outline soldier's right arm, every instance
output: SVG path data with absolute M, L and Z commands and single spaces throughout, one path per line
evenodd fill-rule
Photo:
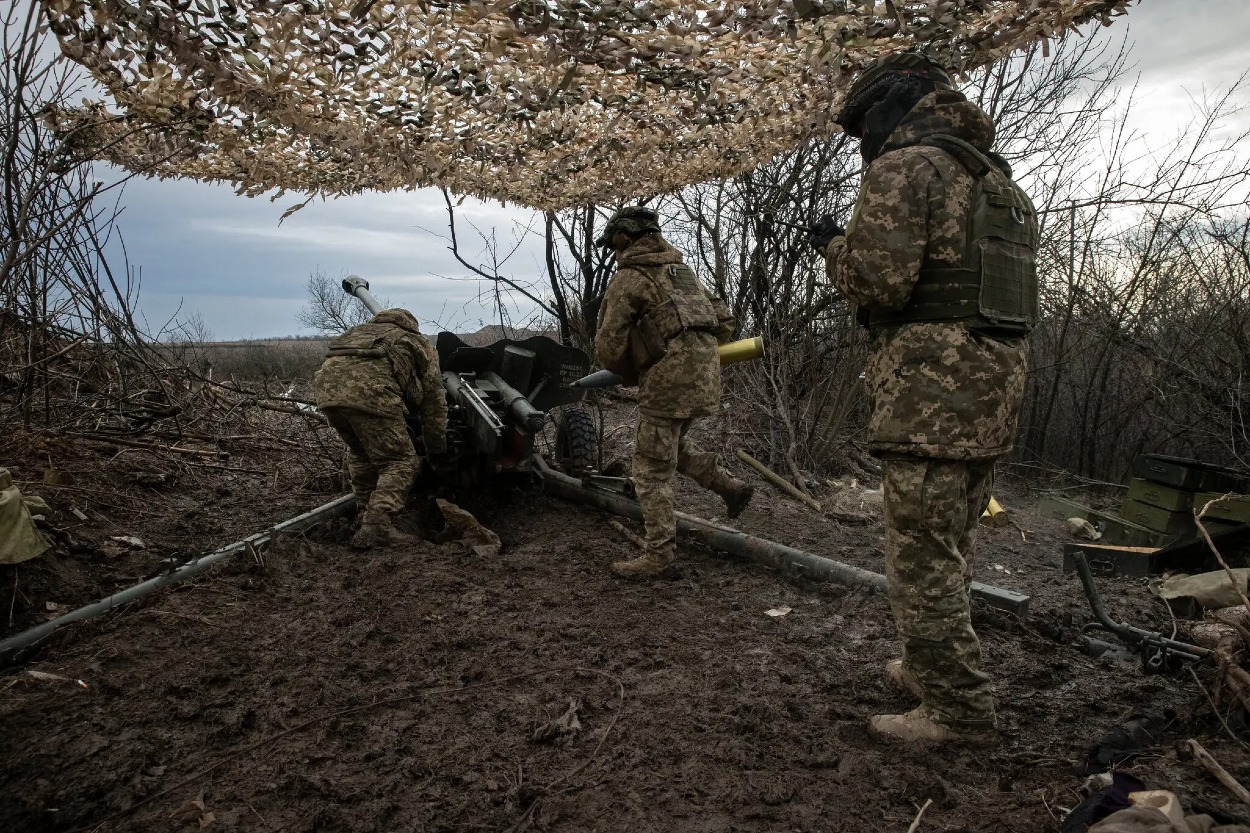
M 609 282 L 600 311 L 600 319 L 595 341 L 596 358 L 603 367 L 628 378 L 636 377 L 638 370 L 630 363 L 629 335 L 640 312 L 644 299 L 638 290 L 642 277 L 633 269 L 624 269 L 617 272 Z
M 855 214 L 845 237 L 835 237 L 826 250 L 828 275 L 835 288 L 860 305 L 885 309 L 901 308 L 907 301 L 917 281 L 929 239 L 928 218 L 931 196 L 929 186 L 935 175 L 932 165 L 922 156 L 904 151 L 881 157 L 867 171 Z
M 423 396 L 420 406 L 423 438 L 428 454 L 443 454 L 447 448 L 446 438 L 448 415 L 447 398 L 443 384 L 437 353 L 427 339 L 421 337 L 423 342 L 422 378 Z

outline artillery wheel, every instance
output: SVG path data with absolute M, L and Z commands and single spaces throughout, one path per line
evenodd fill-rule
M 598 434 L 592 415 L 583 407 L 573 405 L 564 408 L 557 414 L 555 446 L 557 461 L 568 472 L 592 470 L 598 466 Z

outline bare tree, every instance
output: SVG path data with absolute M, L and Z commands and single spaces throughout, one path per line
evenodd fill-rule
M 297 313 L 297 321 L 306 328 L 325 334 L 339 334 L 356 325 L 369 320 L 371 314 L 360 301 L 343 291 L 342 282 L 348 273 L 333 277 L 319 269 L 310 274 L 306 288 L 308 299 Z M 390 307 L 389 299 L 378 298 L 383 307 Z
M 82 380 L 68 380 L 58 368 L 72 351 L 91 357 L 90 388 L 117 387 L 123 365 L 144 364 L 146 347 L 132 314 L 139 286 L 128 268 L 116 273 L 104 253 L 117 232 L 118 205 L 108 192 L 120 193 L 122 179 L 108 184 L 97 179 L 91 166 L 74 153 L 76 137 L 51 130 L 46 118 L 84 93 L 85 85 L 76 67 L 58 55 L 35 4 L 7 4 L 0 14 L 0 168 L 4 174 L 0 202 L 0 377 L 14 395 L 13 402 L 26 424 L 53 419 L 53 388 L 83 389 Z

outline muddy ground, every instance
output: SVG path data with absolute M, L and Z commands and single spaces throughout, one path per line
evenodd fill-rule
M 897 650 L 888 604 L 881 595 L 790 578 L 698 547 L 684 545 L 675 577 L 642 584 L 617 581 L 606 566 L 635 552 L 600 513 L 516 483 L 456 497 L 504 539 L 502 555 L 481 558 L 453 543 L 359 554 L 345 545 L 351 529 L 341 521 L 281 540 L 260 559 L 243 556 L 109 617 L 69 627 L 27 662 L 0 675 L 0 831 L 109 831 L 906 831 L 925 805 L 920 831 L 1058 831 L 1064 811 L 1078 803 L 1088 752 L 1106 733 L 1136 716 L 1153 717 L 1146 751 L 1118 765 L 1153 787 L 1176 790 L 1186 807 L 1234 819 L 1250 817 L 1197 763 L 1177 753 L 1176 742 L 1195 736 L 1232 772 L 1250 775 L 1250 753 L 1222 727 L 1207 699 L 1211 672 L 1145 675 L 1131 656 L 1087 656 L 1073 643 L 1090 616 L 1075 577 L 1061 572 L 1062 525 L 1033 513 L 1040 491 L 1017 481 L 999 487 L 1014 524 L 983 529 L 977 579 L 1032 595 L 1032 614 L 1025 620 L 978 605 L 974 619 L 997 687 L 1004 741 L 1000 748 L 915 750 L 881 742 L 865 729 L 868 716 L 914 705 L 883 682 L 881 667 Z M 220 471 L 221 481 L 170 494 L 135 483 L 117 505 L 148 511 L 79 523 L 77 537 L 91 544 L 0 574 L 10 634 L 47 617 L 46 602 L 71 607 L 147 577 L 168 551 L 215 547 L 334 497 L 307 483 L 272 500 L 264 478 Z M 865 568 L 881 570 L 880 524 L 841 525 L 770 493 L 761 482 L 756 500 L 736 523 L 741 529 Z M 1114 617 L 1170 632 L 1167 609 L 1137 580 L 1102 581 Z M 722 520 L 723 506 L 687 483 L 679 498 L 683 510 Z M 145 537 L 146 550 L 103 553 L 113 533 Z M 845 502 L 875 515 L 872 501 L 844 483 Z M 37 493 L 38 472 L 31 461 L 24 480 Z M 37 680 L 29 669 L 70 679 Z

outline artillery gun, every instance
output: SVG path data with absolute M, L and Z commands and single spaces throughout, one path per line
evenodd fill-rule
M 598 466 L 598 433 L 590 413 L 579 404 L 586 392 L 571 385 L 590 370 L 590 358 L 582 351 L 541 335 L 521 340 L 501 339 L 485 346 L 469 345 L 453 332 L 438 332 L 435 344 L 448 403 L 448 455 L 458 473 L 470 479 L 503 472 L 532 471 L 535 436 L 543 431 L 549 415 L 555 420 L 556 459 L 567 472 L 586 473 Z M 375 314 L 382 309 L 363 278 L 353 275 L 342 280 L 343 289 Z

